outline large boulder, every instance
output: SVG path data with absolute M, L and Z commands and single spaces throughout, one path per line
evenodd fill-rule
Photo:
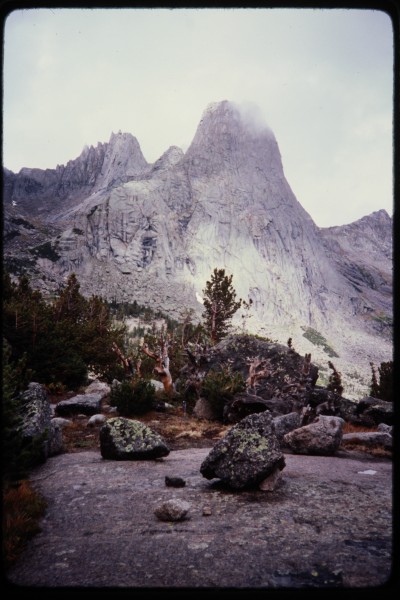
M 268 410 L 275 416 L 300 410 L 309 403 L 309 398 L 318 378 L 318 367 L 307 361 L 306 358 L 287 346 L 246 334 L 227 335 L 217 344 L 200 355 L 191 354 L 191 364 L 184 367 L 180 372 L 180 384 L 183 389 L 197 390 L 201 385 L 202 379 L 211 371 L 219 372 L 226 370 L 228 364 L 232 372 L 241 375 L 247 387 L 246 392 L 235 395 L 233 399 L 225 402 L 223 420 L 227 423 L 236 423 L 246 416 Z M 254 377 L 250 377 L 250 370 L 256 371 Z M 204 414 L 203 407 L 200 403 L 199 409 Z
M 19 430 L 21 436 L 25 447 L 31 446 L 33 452 L 32 456 L 33 462 L 42 462 L 51 456 L 61 453 L 63 449 L 62 429 L 56 422 L 52 422 L 52 413 L 47 393 L 44 387 L 40 383 L 32 382 L 28 385 L 28 389 L 20 395 L 20 403 L 21 409 L 20 414 L 22 421 Z
M 282 470 L 286 464 L 275 434 L 272 418 L 270 412 L 264 412 L 247 416 L 231 428 L 224 438 L 217 442 L 201 465 L 200 471 L 203 476 L 208 479 L 218 478 L 224 483 L 235 489 L 241 489 L 251 486 L 258 485 L 278 469 Z
M 101 454 L 104 459 L 119 460 L 149 460 L 163 457 L 168 455 L 170 451 L 163 438 L 142 423 L 138 421 L 122 417 L 115 417 L 110 419 L 104 424 L 100 430 L 100 446 Z
M 339 417 L 319 415 L 312 423 L 296 429 L 284 435 L 283 442 L 296 454 L 325 455 L 334 455 L 341 443 L 342 440 L 344 420 Z
M 59 416 L 69 416 L 75 414 L 95 415 L 101 412 L 102 393 L 90 393 L 80 394 L 68 399 L 60 401 L 56 406 L 55 412 Z

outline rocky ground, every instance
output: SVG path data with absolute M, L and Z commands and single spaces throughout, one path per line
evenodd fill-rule
M 200 466 L 215 442 L 227 432 L 229 426 L 196 419 L 178 409 L 170 413 L 152 412 L 139 418 L 165 438 L 171 451 L 166 458 L 148 461 L 115 461 L 102 459 L 99 448 L 99 428 L 87 428 L 87 420 L 74 417 L 72 425 L 64 429 L 66 452 L 49 459 L 32 473 L 32 484 L 47 500 L 48 508 L 41 525 L 42 531 L 30 541 L 25 552 L 7 574 L 7 583 L 12 589 L 51 588 L 79 588 L 121 591 L 125 588 L 172 588 L 176 590 L 189 588 L 246 589 L 350 588 L 361 589 L 384 585 L 390 580 L 392 566 L 392 461 L 390 455 L 376 455 L 342 447 L 334 457 L 285 454 L 286 465 L 279 484 L 272 493 L 254 489 L 238 492 L 227 489 L 216 480 L 208 481 L 200 474 Z M 177 522 L 163 522 L 156 517 L 155 510 L 163 502 L 173 498 L 190 503 L 187 519 Z M 166 485 L 165 477 L 181 477 L 187 482 L 183 488 L 173 488 Z

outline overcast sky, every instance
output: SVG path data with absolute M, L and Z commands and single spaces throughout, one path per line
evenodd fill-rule
M 53 168 L 79 156 L 84 146 L 108 141 L 112 132 L 130 132 L 137 138 L 147 162 L 153 162 L 172 144 L 186 150 L 192 140 L 203 112 L 210 102 L 226 100 L 255 103 L 277 138 L 286 177 L 296 197 L 318 225 L 323 227 L 351 222 L 382 208 L 393 214 L 392 168 L 393 70 L 393 34 L 390 16 L 378 10 L 318 9 L 54 9 L 19 10 L 11 13 L 4 23 L 3 165 L 16 173 L 23 167 Z

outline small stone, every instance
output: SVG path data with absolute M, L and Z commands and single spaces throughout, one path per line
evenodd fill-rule
M 210 506 L 204 506 L 203 509 L 203 516 L 208 516 L 212 515 L 212 511 Z
M 166 476 L 165 478 L 165 482 L 166 486 L 170 487 L 174 487 L 178 488 L 183 487 L 186 485 L 186 481 L 182 478 L 178 477 L 174 477 Z
M 165 502 L 159 506 L 153 511 L 157 518 L 163 521 L 179 521 L 185 519 L 187 513 L 191 506 L 191 504 L 185 501 L 178 499 L 172 499 Z

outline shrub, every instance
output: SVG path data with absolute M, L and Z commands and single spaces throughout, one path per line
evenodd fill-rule
M 232 372 L 231 367 L 223 367 L 220 371 L 210 370 L 204 378 L 202 382 L 201 391 L 201 395 L 208 400 L 215 410 L 219 417 L 222 419 L 223 409 L 227 401 L 229 400 L 237 393 L 245 390 L 245 383 L 242 374 L 239 372 Z
M 140 415 L 152 410 L 155 397 L 155 386 L 148 381 L 141 378 L 134 382 L 126 380 L 117 386 L 113 387 L 110 394 L 110 404 L 116 407 L 119 414 L 123 416 Z
M 40 531 L 39 520 L 44 514 L 47 504 L 45 500 L 31 488 L 29 481 L 23 480 L 3 488 L 3 558 L 6 568 L 12 565 L 20 555 L 25 546 L 27 541 Z

